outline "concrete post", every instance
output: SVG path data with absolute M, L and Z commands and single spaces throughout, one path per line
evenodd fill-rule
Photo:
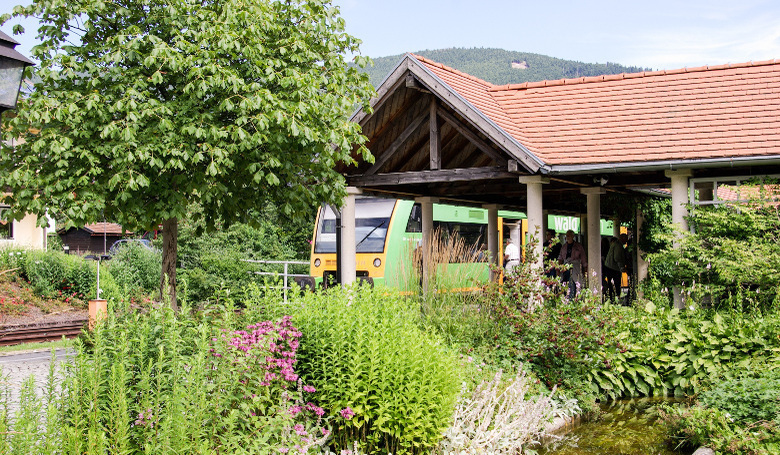
M 527 205 L 526 210 L 528 226 L 529 239 L 534 239 L 536 244 L 534 250 L 534 265 L 539 268 L 543 268 L 544 254 L 543 256 L 544 226 L 543 196 L 542 185 L 550 182 L 549 179 L 541 176 L 521 176 L 518 181 L 526 185 L 527 193 Z
M 421 204 L 422 226 L 422 242 L 421 246 L 422 258 L 422 281 L 423 293 L 427 294 L 429 290 L 429 278 L 436 271 L 429 270 L 433 265 L 430 257 L 432 250 L 431 243 L 433 240 L 433 204 L 439 200 L 429 197 L 422 197 L 415 200 Z
M 688 203 L 689 193 L 689 179 L 692 175 L 691 169 L 683 169 L 681 170 L 669 170 L 665 171 L 665 175 L 671 179 L 672 209 L 672 220 L 673 224 L 683 231 L 688 231 L 688 226 L 685 218 L 687 215 L 687 209 L 685 205 Z M 680 287 L 673 287 L 674 304 L 675 308 L 684 308 Z M 674 244 L 675 248 L 680 246 L 679 240 L 675 240 Z
M 612 219 L 613 233 L 613 237 L 619 238 L 620 236 L 621 225 L 620 220 L 616 215 Z
M 490 260 L 490 264 L 500 267 L 501 265 L 500 249 L 498 237 L 498 206 L 494 204 L 483 206 L 487 209 L 488 219 L 487 246 Z M 495 281 L 497 279 L 497 275 L 491 269 L 490 276 L 491 281 Z
M 602 273 L 600 259 L 601 252 L 600 219 L 600 195 L 606 193 L 606 189 L 602 187 L 581 188 L 581 193 L 586 195 L 587 199 L 587 261 L 588 265 L 587 270 L 587 282 L 591 291 L 595 295 L 601 295 Z
M 349 285 L 355 282 L 356 278 L 356 245 L 355 222 L 355 196 L 362 193 L 359 189 L 352 187 L 347 187 L 347 196 L 344 201 L 344 204 L 341 210 L 341 220 L 342 224 L 341 235 L 341 239 L 342 259 L 340 280 L 342 285 Z

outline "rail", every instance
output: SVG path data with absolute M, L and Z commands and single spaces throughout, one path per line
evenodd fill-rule
M 5 326 L 0 329 L 0 346 L 16 345 L 17 344 L 60 340 L 63 336 L 67 338 L 74 338 L 78 336 L 87 322 L 87 319 L 80 319 L 63 323 L 57 323 L 11 326 Z
M 281 276 L 283 279 L 283 288 L 284 303 L 287 303 L 287 292 L 290 287 L 289 282 L 289 278 L 304 278 L 310 276 L 305 274 L 299 274 L 289 273 L 289 265 L 308 265 L 309 261 L 278 260 L 243 260 L 244 262 L 268 265 L 283 265 L 283 271 L 281 274 L 278 272 L 273 272 L 257 271 L 249 272 L 257 275 L 272 276 Z

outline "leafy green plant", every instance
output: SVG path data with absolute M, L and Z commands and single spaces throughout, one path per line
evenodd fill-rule
M 733 420 L 729 413 L 716 408 L 704 408 L 697 405 L 689 408 L 679 407 L 665 407 L 663 415 L 665 424 L 672 443 L 677 447 L 684 447 L 692 450 L 701 446 L 709 447 L 719 454 L 752 455 L 773 455 L 780 452 L 780 427 L 776 424 L 766 422 L 735 425 Z
M 763 421 L 774 421 L 775 424 L 780 425 L 780 369 L 771 369 L 749 372 L 744 372 L 737 377 L 717 383 L 712 389 L 702 392 L 699 397 L 703 407 L 716 408 L 726 412 L 738 424 L 748 424 Z
M 298 366 L 302 379 L 317 388 L 314 397 L 332 419 L 334 434 L 333 447 L 347 449 L 354 440 L 367 452 L 398 453 L 426 453 L 439 441 L 451 418 L 458 392 L 457 358 L 434 337 L 422 331 L 418 326 L 419 313 L 413 301 L 407 301 L 386 289 L 374 290 L 367 287 L 335 289 L 323 294 L 304 294 L 292 312 L 293 322 L 302 332 Z
M 73 255 L 67 255 L 58 251 L 32 251 L 26 252 L 21 263 L 21 276 L 29 282 L 35 292 L 44 297 L 51 298 L 58 297 L 68 302 L 85 300 L 95 295 L 96 277 L 96 267 L 94 263 L 89 263 L 80 257 Z
M 118 286 L 125 288 L 132 292 L 138 290 L 147 294 L 152 293 L 158 289 L 160 277 L 161 257 L 160 253 L 145 247 L 135 242 L 130 242 L 117 250 L 110 262 L 106 263 Z

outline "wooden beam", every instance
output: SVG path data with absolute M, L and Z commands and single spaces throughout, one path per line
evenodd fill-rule
M 501 178 L 517 178 L 516 174 L 507 172 L 503 166 L 492 166 L 490 167 L 467 168 L 405 172 L 396 172 L 371 175 L 366 174 L 347 177 L 350 186 L 364 187 L 392 185 L 405 185 L 470 181 L 475 180 L 487 180 Z
M 537 158 L 499 127 L 490 121 L 486 117 L 429 71 L 419 61 L 410 59 L 409 64 L 409 69 L 425 87 L 438 96 L 441 101 L 466 118 L 479 130 L 492 139 L 496 144 L 520 162 L 531 173 L 536 173 L 542 165 Z
M 442 108 L 438 108 L 437 113 L 455 129 L 465 137 L 484 153 L 488 155 L 500 164 L 505 164 L 507 161 L 501 154 L 493 149 L 483 140 L 464 125 L 454 116 Z
M 436 98 L 432 97 L 430 105 L 429 122 L 430 138 L 429 142 L 430 146 L 430 170 L 437 170 L 441 168 L 441 154 L 440 133 L 438 124 L 437 107 Z
M 418 117 L 394 140 L 386 150 L 379 154 L 375 154 L 376 160 L 374 164 L 366 171 L 365 175 L 371 175 L 376 173 L 392 156 L 398 152 L 401 147 L 409 138 L 422 124 L 429 117 L 427 114 Z
M 406 78 L 402 76 L 409 68 L 409 60 L 404 58 L 397 68 L 385 79 L 384 84 L 377 89 L 376 96 L 370 99 L 370 105 L 375 113 L 388 99 L 392 93 L 405 83 Z M 360 109 L 352 115 L 351 121 L 363 125 L 369 114 L 362 109 Z

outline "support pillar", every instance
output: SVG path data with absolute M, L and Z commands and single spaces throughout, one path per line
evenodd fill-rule
M 501 258 L 499 249 L 498 216 L 498 206 L 494 204 L 483 206 L 487 209 L 488 219 L 487 246 L 489 255 L 489 264 L 493 265 L 497 267 L 501 267 Z M 498 277 L 491 268 L 490 276 L 490 280 L 495 281 Z
M 342 256 L 340 281 L 342 285 L 350 285 L 356 281 L 356 245 L 355 222 L 355 196 L 361 194 L 360 189 L 353 187 L 347 187 L 347 196 L 344 201 L 344 204 L 341 210 L 341 221 L 342 225 L 341 234 L 341 250 Z
M 536 176 L 523 176 L 519 178 L 519 182 L 526 185 L 527 195 L 527 205 L 526 210 L 528 227 L 529 239 L 533 239 L 535 243 L 533 254 L 534 258 L 534 267 L 543 268 L 543 264 L 544 256 L 543 252 L 544 232 L 544 225 L 543 196 L 542 185 L 550 182 L 549 179 L 544 177 L 535 175 Z
M 649 263 L 643 258 L 645 252 L 637 247 L 636 252 L 636 276 L 637 284 L 648 278 Z M 645 222 L 644 214 L 640 209 L 636 209 L 636 231 L 634 235 L 635 242 L 638 246 L 638 240 L 642 234 L 642 230 Z M 640 295 L 638 290 L 638 292 L 639 297 L 644 297 Z
M 686 206 L 689 195 L 689 179 L 692 175 L 691 169 L 683 169 L 681 170 L 669 170 L 665 171 L 665 176 L 671 179 L 672 211 L 672 223 L 682 231 L 688 231 L 687 220 L 684 218 L 688 215 Z M 675 286 L 673 290 L 675 308 L 684 308 L 685 306 L 682 297 L 680 288 Z M 674 247 L 679 249 L 680 245 L 679 238 L 675 236 Z
M 433 225 L 433 204 L 439 200 L 429 197 L 422 197 L 415 200 L 421 204 L 422 226 L 422 241 L 421 245 L 422 259 L 422 282 L 423 294 L 429 293 L 429 279 L 435 271 L 431 270 L 435 265 L 431 259 L 433 235 L 434 228 Z
M 613 237 L 618 238 L 620 237 L 621 226 L 620 219 L 616 216 L 615 215 L 612 219 L 613 235 Z
M 581 193 L 586 195 L 587 201 L 587 282 L 591 291 L 594 295 L 601 295 L 602 273 L 600 259 L 601 252 L 600 219 L 600 195 L 606 193 L 606 189 L 602 187 L 581 188 Z

